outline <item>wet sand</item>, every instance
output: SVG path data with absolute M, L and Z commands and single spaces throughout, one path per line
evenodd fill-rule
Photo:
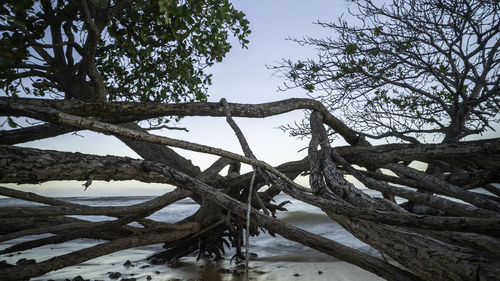
M 30 280 L 61 280 L 72 279 L 77 276 L 92 280 L 120 280 L 124 278 L 134 278 L 138 280 L 153 280 L 176 281 L 180 280 L 229 281 L 244 281 L 244 265 L 231 264 L 228 258 L 217 262 L 207 259 L 196 261 L 194 257 L 181 258 L 177 267 L 171 267 L 164 265 L 150 265 L 144 258 L 161 249 L 161 244 L 138 248 L 125 250 L 101 257 L 73 266 L 50 272 L 44 275 Z M 274 280 L 278 281 L 295 280 L 320 281 L 324 280 L 353 281 L 383 280 L 375 275 L 360 268 L 345 262 L 325 259 L 325 257 L 311 258 L 307 260 L 299 260 L 293 257 L 289 257 L 277 255 L 269 258 L 251 260 L 249 279 L 255 281 Z M 93 244 L 98 244 L 88 241 L 73 241 L 59 245 L 53 245 L 39 248 L 35 251 L 25 251 L 21 253 L 0 256 L 0 259 L 14 264 L 18 260 L 26 257 L 40 261 L 47 259 L 54 254 L 63 254 Z M 109 274 L 119 272 L 120 276 L 116 279 L 111 279 Z

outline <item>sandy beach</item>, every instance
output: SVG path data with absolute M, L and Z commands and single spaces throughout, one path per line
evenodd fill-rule
M 179 268 L 173 268 L 165 266 L 149 266 L 145 265 L 126 268 L 122 265 L 106 267 L 98 265 L 84 265 L 69 268 L 49 274 L 43 278 L 36 278 L 32 280 L 47 280 L 46 278 L 57 280 L 62 280 L 79 275 L 86 279 L 97 280 L 110 280 L 109 275 L 110 272 L 120 272 L 121 275 L 119 279 L 126 278 L 136 278 L 136 280 L 195 280 L 214 281 L 218 280 L 229 281 L 244 281 L 244 266 L 228 266 L 226 262 L 199 261 L 197 262 L 184 260 Z M 342 262 L 273 262 L 250 262 L 250 280 L 262 281 L 267 280 L 274 280 L 278 281 L 285 280 L 323 281 L 336 280 L 353 281 L 384 280 L 374 275 L 348 263 Z
M 173 280 L 237 281 L 244 280 L 244 264 L 229 263 L 230 255 L 218 262 L 207 259 L 196 261 L 194 257 L 187 257 L 180 260 L 178 266 L 174 267 L 163 265 L 151 265 L 144 258 L 161 249 L 161 245 L 154 245 L 121 251 L 85 262 L 81 264 L 57 270 L 30 280 L 61 280 L 72 279 L 77 276 L 90 280 L 118 280 L 135 278 L 137 280 Z M 324 280 L 353 281 L 383 280 L 375 275 L 360 268 L 342 261 L 327 260 L 323 257 L 311 258 L 307 261 L 298 261 L 282 256 L 277 256 L 270 259 L 262 260 L 256 259 L 250 261 L 250 280 L 262 281 L 267 280 L 295 280 L 320 281 Z M 24 257 L 34 259 L 38 262 L 48 259 L 55 253 L 63 254 L 99 243 L 88 239 L 79 239 L 62 244 L 48 246 L 13 254 L 0 256 L 0 260 L 5 260 L 9 263 L 14 263 Z M 114 279 L 110 278 L 110 273 L 120 273 L 118 278 Z

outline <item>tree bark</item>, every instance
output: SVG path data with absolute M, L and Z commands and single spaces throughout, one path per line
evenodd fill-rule
M 55 236 L 17 245 L 7 251 L 60 242 L 77 237 L 90 237 L 111 239 L 106 243 L 28 267 L 25 274 L 18 270 L 0 270 L 0 278 L 26 278 L 130 246 L 165 242 L 166 253 L 157 256 L 177 258 L 194 251 L 221 256 L 226 238 L 241 253 L 243 226 L 246 221 L 249 174 L 239 176 L 238 169 L 229 169 L 233 172 L 225 178 L 217 174 L 225 166 L 239 167 L 240 163 L 250 164 L 257 170 L 256 189 L 266 184 L 271 186 L 265 191 L 253 194 L 249 233 L 258 234 L 258 225 L 287 238 L 357 265 L 389 280 L 450 280 L 493 279 L 500 274 L 500 202 L 497 188 L 491 184 L 485 187 L 495 195 L 482 195 L 467 190 L 479 185 L 495 183 L 499 181 L 500 139 L 425 145 L 405 144 L 373 146 L 329 113 L 320 103 L 305 99 L 292 99 L 280 102 L 252 105 L 226 103 L 159 104 L 155 103 L 88 103 L 71 100 L 0 99 L 0 114 L 27 116 L 57 124 L 0 132 L 0 143 L 12 144 L 36 138 L 35 133 L 47 130 L 39 137 L 46 137 L 78 129 L 88 129 L 117 136 L 144 159 L 77 154 L 0 145 L 0 182 L 23 183 L 38 183 L 50 180 L 83 180 L 90 184 L 92 180 L 137 180 L 172 184 L 183 188 L 143 203 L 125 207 L 90 207 L 0 187 L 0 195 L 51 205 L 39 207 L 0 208 L 0 221 L 4 227 L 0 241 L 35 233 L 55 232 Z M 261 118 L 298 109 L 313 109 L 310 125 L 313 133 L 307 158 L 273 167 L 255 158 L 232 116 Z M 245 156 L 208 146 L 152 135 L 133 123 L 116 124 L 167 115 L 200 116 L 225 116 L 240 140 Z M 357 237 L 403 265 L 402 269 L 324 238 L 293 227 L 261 212 L 273 213 L 284 206 L 271 204 L 271 199 L 282 191 L 299 200 L 320 208 L 329 216 Z M 143 219 L 149 214 L 186 196 L 192 197 L 201 207 L 195 214 L 172 225 Z M 344 173 L 352 175 L 370 188 L 437 209 L 436 215 L 419 215 L 411 213 L 390 201 L 369 196 L 344 179 Z M 217 155 L 222 157 L 204 172 L 167 146 Z M 63 217 L 70 214 L 107 215 L 118 217 L 110 222 L 94 223 Z M 331 148 L 324 124 L 339 132 L 351 146 Z M 440 174 L 430 175 L 400 164 L 417 160 L 440 168 Z M 310 171 L 310 189 L 293 182 L 296 175 Z M 372 171 L 386 167 L 397 173 L 392 176 L 362 171 L 362 167 Z M 386 183 L 382 181 L 439 193 L 435 195 Z M 132 221 L 142 223 L 144 229 L 125 226 Z M 148 240 L 138 242 L 139 237 Z
M 419 280 L 421 279 L 390 264 L 335 242 L 284 223 L 267 215 L 252 210 L 252 219 L 254 224 L 260 225 L 286 238 L 300 243 L 322 252 L 352 263 L 361 267 L 389 280 Z M 153 171 L 160 173 L 176 181 L 177 185 L 181 187 L 186 188 L 199 195 L 210 199 L 239 216 L 245 218 L 247 207 L 246 205 L 215 189 L 182 173 L 163 165 L 149 162 L 145 162 L 145 166 Z
M 431 280 L 435 279 L 444 280 L 470 280 L 474 279 L 489 280 L 500 274 L 500 262 L 483 257 L 481 251 L 463 245 L 459 246 L 450 244 L 424 232 L 401 227 L 377 224 L 371 221 L 362 220 L 332 212 L 324 207 L 322 210 L 359 239 L 369 244 L 383 253 L 388 255 L 424 279 Z M 336 188 L 330 190 L 337 195 L 355 206 L 364 207 L 370 203 L 375 209 L 384 210 L 386 207 L 362 197 L 344 197 L 345 190 L 351 184 L 344 181 L 342 175 L 338 173 L 333 165 L 329 153 L 322 159 L 316 159 L 325 169 L 316 171 L 316 180 L 311 180 L 311 185 L 317 184 L 323 176 L 327 182 L 329 179 Z M 314 113 L 311 116 L 311 124 L 312 134 L 318 139 L 318 143 L 322 140 L 321 145 L 325 151 L 330 145 L 325 141 L 326 133 L 320 121 L 321 116 Z M 352 195 L 353 191 L 348 192 Z

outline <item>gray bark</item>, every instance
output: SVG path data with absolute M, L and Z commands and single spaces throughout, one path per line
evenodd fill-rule
M 369 221 L 355 219 L 332 212 L 327 209 L 323 209 L 328 215 L 361 240 L 371 245 L 383 253 L 388 255 L 422 278 L 429 280 L 470 280 L 474 279 L 485 280 L 491 280 L 500 274 L 500 262 L 496 259 L 485 258 L 480 250 L 462 245 L 458 246 L 439 239 L 434 235 L 417 230 L 387 225 L 382 225 Z M 317 170 L 316 180 L 311 180 L 311 185 L 317 184 L 323 177 L 338 188 L 330 189 L 333 193 L 355 206 L 363 207 L 370 203 L 374 209 L 387 209 L 382 204 L 374 204 L 362 197 L 349 197 L 343 196 L 344 192 L 350 186 L 336 170 L 330 158 L 326 156 L 320 163 L 328 169 Z M 311 118 L 311 126 L 313 134 L 318 138 L 318 142 L 326 138 L 326 133 L 320 121 L 320 115 L 312 113 Z M 323 140 L 322 147 L 330 146 Z
M 498 182 L 500 151 L 500 139 L 448 144 L 412 145 L 404 144 L 373 146 L 329 113 L 319 102 L 303 99 L 292 99 L 280 102 L 254 105 L 227 103 L 158 104 L 154 103 L 88 103 L 71 100 L 0 99 L 1 115 L 22 115 L 57 124 L 0 132 L 0 143 L 11 144 L 34 139 L 41 128 L 47 130 L 39 137 L 46 137 L 78 129 L 89 129 L 118 137 L 145 160 L 106 156 L 97 156 L 5 146 L 0 146 L 0 182 L 23 183 L 38 183 L 50 180 L 131 180 L 167 183 L 183 188 L 144 203 L 126 207 L 89 207 L 0 187 L 0 194 L 50 205 L 41 207 L 13 208 L 0 208 L 0 221 L 4 227 L 0 241 L 35 233 L 57 233 L 54 237 L 16 245 L 8 251 L 61 242 L 77 237 L 91 237 L 109 239 L 102 247 L 82 250 L 19 270 L 0 270 L 0 279 L 26 278 L 131 246 L 164 242 L 170 257 L 180 257 L 191 251 L 218 253 L 221 246 L 220 233 L 229 233 L 229 240 L 240 250 L 242 233 L 247 211 L 247 190 L 251 174 L 222 177 L 217 174 L 226 165 L 251 164 L 258 172 L 255 182 L 256 189 L 265 184 L 270 184 L 271 188 L 253 195 L 249 232 L 257 234 L 257 225 L 287 238 L 357 265 L 389 280 L 491 280 L 500 275 L 500 244 L 499 240 L 500 224 L 498 188 L 489 184 Z M 274 167 L 255 158 L 243 135 L 231 117 L 261 118 L 297 109 L 313 110 L 311 117 L 312 138 L 308 158 Z M 201 116 L 225 116 L 236 133 L 245 152 L 244 156 L 216 148 L 149 134 L 133 123 L 122 125 L 117 124 L 166 115 Z M 402 269 L 324 238 L 293 227 L 262 213 L 282 209 L 281 205 L 274 205 L 271 200 L 281 191 L 297 199 L 320 208 L 329 216 L 357 237 L 403 265 Z M 143 219 L 149 214 L 185 196 L 190 196 L 201 206 L 197 213 L 173 225 Z M 439 213 L 435 215 L 420 215 L 411 213 L 390 201 L 369 196 L 344 179 L 344 173 L 352 175 L 372 189 L 435 208 Z M 204 172 L 167 146 L 217 155 L 222 157 Z M 62 217 L 69 214 L 110 215 L 118 219 L 105 223 L 93 223 Z M 331 148 L 323 124 L 328 125 L 353 146 Z M 439 168 L 440 174 L 428 175 L 400 164 L 418 160 Z M 305 188 L 292 181 L 298 174 L 310 171 L 311 188 Z M 396 172 L 397 176 L 389 176 L 357 169 L 354 164 L 372 171 L 385 167 Z M 495 196 L 477 194 L 467 190 L 484 184 Z M 145 226 L 142 232 L 125 224 L 134 220 Z M 216 242 L 197 243 L 207 237 L 214 238 Z M 404 184 L 418 191 L 386 183 Z M 430 190 L 439 194 L 424 193 L 418 190 Z M 453 199 L 460 199 L 468 203 L 457 202 Z M 452 201 L 441 194 L 453 197 Z

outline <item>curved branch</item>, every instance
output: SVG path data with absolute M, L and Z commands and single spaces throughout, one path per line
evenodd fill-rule
M 0 116 L 26 116 L 36 118 L 30 115 L 25 109 L 31 106 L 46 107 L 50 107 L 65 113 L 81 116 L 88 116 L 99 117 L 102 121 L 114 123 L 120 123 L 166 116 L 202 116 L 225 117 L 223 106 L 219 103 L 203 102 L 205 103 L 182 103 L 174 104 L 121 102 L 89 103 L 73 100 L 51 100 L 19 98 L 15 99 L 0 97 Z M 341 135 L 349 144 L 354 145 L 367 142 L 360 138 L 356 132 L 348 127 L 340 120 L 331 114 L 320 102 L 310 99 L 300 99 L 294 98 L 275 102 L 256 104 L 247 104 L 227 103 L 233 117 L 263 118 L 303 109 L 315 110 L 321 112 L 324 122 Z
M 468 191 L 446 182 L 435 177 L 400 164 L 390 164 L 385 167 L 396 173 L 405 175 L 409 177 L 424 182 L 427 190 L 446 195 L 462 200 L 484 209 L 494 211 L 500 214 L 500 202 L 494 199 L 495 197 L 489 197 L 485 195 Z

